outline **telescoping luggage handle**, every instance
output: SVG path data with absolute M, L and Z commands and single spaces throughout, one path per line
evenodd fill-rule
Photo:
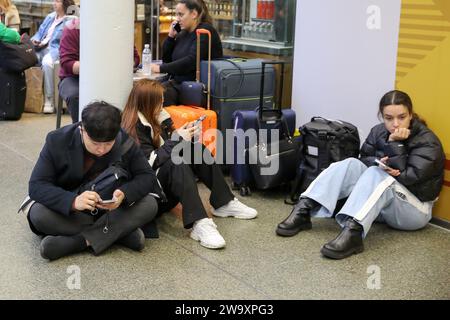
M 197 42 L 196 64 L 196 81 L 200 83 L 200 49 L 201 35 L 204 34 L 208 35 L 208 80 L 206 92 L 207 92 L 207 108 L 209 111 L 210 107 L 210 96 L 211 92 L 210 92 L 211 70 L 211 33 L 209 30 L 200 28 L 196 30 Z
M 281 70 L 280 81 L 277 107 L 281 115 L 282 105 L 282 97 L 284 82 L 284 78 L 285 62 L 281 61 L 263 61 L 262 64 L 262 69 L 260 93 L 259 115 L 259 118 L 262 119 L 264 106 L 264 91 L 265 73 L 265 69 L 266 65 L 281 65 Z

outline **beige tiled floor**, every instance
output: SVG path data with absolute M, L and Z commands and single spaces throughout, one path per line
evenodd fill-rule
M 274 228 L 289 212 L 290 207 L 284 204 L 282 191 L 256 192 L 244 200 L 248 205 L 256 207 L 259 212 L 258 218 L 251 221 L 228 219 L 214 219 L 227 242 L 227 248 L 218 251 L 208 250 L 191 240 L 176 216 L 167 213 L 159 222 L 161 239 L 148 240 L 145 250 L 139 254 L 116 246 L 97 258 L 87 252 L 49 263 L 40 257 L 38 248 L 40 239 L 29 231 L 25 217 L 17 214 L 17 208 L 26 193 L 28 179 L 47 133 L 55 127 L 55 115 L 37 115 L 25 114 L 19 122 L 0 122 L 0 204 L 0 299 L 262 299 L 450 299 L 450 231 L 430 225 L 419 232 L 402 232 L 393 230 L 383 225 L 375 225 L 365 242 L 366 252 L 341 261 L 334 261 L 323 258 L 319 252 L 321 246 L 336 235 L 339 229 L 333 220 L 314 220 L 312 230 L 291 238 L 280 238 L 275 235 Z M 81 273 L 81 290 L 68 290 L 68 266 L 79 266 Z M 380 268 L 381 289 L 368 289 L 368 267 L 374 265 Z M 63 124 L 70 121 L 69 116 L 63 116 Z M 202 193 L 208 192 L 201 186 Z

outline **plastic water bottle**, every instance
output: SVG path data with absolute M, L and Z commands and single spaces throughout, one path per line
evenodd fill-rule
M 142 71 L 144 75 L 149 76 L 151 75 L 151 68 L 152 56 L 149 44 L 145 44 L 145 46 L 142 55 Z

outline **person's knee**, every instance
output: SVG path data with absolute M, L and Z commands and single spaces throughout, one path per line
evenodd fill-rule
M 54 63 L 50 55 L 46 55 L 42 60 L 42 66 L 45 71 L 45 69 L 52 70 L 53 72 L 54 67 Z
M 356 158 L 350 157 L 348 158 L 347 158 L 343 160 L 341 160 L 341 162 L 346 163 L 348 165 L 359 165 L 363 163 L 358 159 Z
M 30 210 L 28 214 L 29 216 L 29 220 L 35 229 L 36 229 L 40 232 L 43 232 L 46 228 L 49 222 L 49 209 L 43 205 L 39 203 L 34 203 Z
M 68 103 L 70 103 L 70 101 L 78 102 L 79 98 L 79 88 L 76 86 L 70 85 L 72 84 L 63 81 L 59 87 L 59 92 L 62 98 Z
M 137 207 L 135 208 L 136 212 L 135 213 L 135 217 L 139 222 L 140 225 L 142 225 L 153 220 L 156 216 L 158 212 L 158 205 L 156 200 L 153 196 L 147 195 L 139 201 Z

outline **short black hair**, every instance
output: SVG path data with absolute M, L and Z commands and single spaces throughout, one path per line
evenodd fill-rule
M 109 103 L 102 101 L 94 101 L 85 107 L 82 112 L 82 125 L 91 139 L 97 142 L 106 142 L 113 141 L 116 137 L 120 129 L 121 123 L 121 113 L 119 109 Z

